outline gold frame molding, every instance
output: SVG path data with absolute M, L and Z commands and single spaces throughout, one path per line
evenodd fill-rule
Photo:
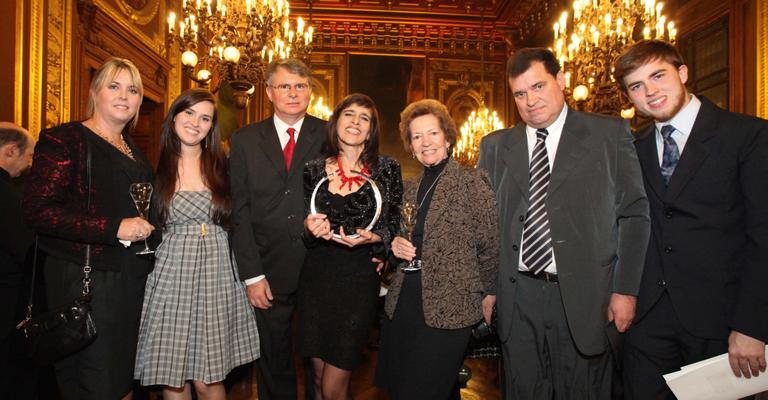
M 44 29 L 46 15 L 44 6 L 45 2 L 39 1 L 27 2 L 30 6 L 30 20 L 29 67 L 29 88 L 27 129 L 36 136 L 41 129 L 44 117 L 43 108 L 43 74 L 45 70 L 44 49 L 45 44 Z
M 24 76 L 24 59 L 25 39 L 24 30 L 25 23 L 24 16 L 25 8 L 24 10 L 25 1 L 16 1 L 16 31 L 15 50 L 14 89 L 14 121 L 18 126 L 23 126 L 23 104 L 24 100 L 23 96 L 24 90 L 23 82 Z M 37 135 L 37 132 L 30 130 L 33 135 Z
M 756 111 L 758 116 L 762 118 L 768 118 L 768 0 L 758 0 L 757 3 L 757 98 Z

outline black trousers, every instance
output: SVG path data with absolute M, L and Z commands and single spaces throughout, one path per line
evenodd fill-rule
M 297 298 L 293 295 L 274 295 L 271 308 L 265 310 L 256 308 L 256 320 L 260 338 L 261 354 L 260 358 L 256 360 L 257 372 L 258 398 L 264 400 L 293 400 L 297 399 L 296 372 L 294 362 L 292 320 Z
M 725 353 L 728 349 L 727 338 L 719 340 L 696 337 L 687 332 L 678 319 L 668 295 L 665 293 L 647 314 L 629 329 L 624 342 L 623 357 L 623 369 L 625 400 L 676 399 L 666 384 L 662 375 L 679 370 L 682 366 Z
M 608 348 L 606 335 L 606 353 L 587 357 L 579 352 L 571 336 L 566 317 L 558 283 L 538 280 L 522 275 L 517 280 L 517 290 L 512 309 L 499 309 L 499 318 L 512 318 L 512 329 L 506 341 L 502 343 L 505 374 L 503 394 L 506 399 L 525 400 L 610 399 L 613 368 L 612 356 Z M 597 315 L 593 318 L 605 318 L 605 315 Z

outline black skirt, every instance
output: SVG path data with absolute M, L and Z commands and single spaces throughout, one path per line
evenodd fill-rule
M 392 399 L 446 400 L 456 398 L 458 389 L 457 379 L 471 332 L 471 327 L 456 329 L 440 329 L 427 326 L 424 320 L 421 292 L 421 272 L 405 274 L 395 311 L 391 320 L 385 319 L 382 329 L 382 336 L 375 381 L 376 386 L 389 392 Z
M 120 399 L 132 390 L 137 338 L 146 278 L 146 269 L 136 265 L 125 265 L 120 272 L 112 271 L 94 270 L 91 275 L 93 288 L 91 303 L 94 321 L 97 331 L 97 338 L 93 343 L 84 349 L 59 361 L 55 365 L 56 375 L 62 398 L 67 399 L 87 400 Z M 54 308 L 68 303 L 80 295 L 82 288 L 82 266 L 50 255 L 46 259 L 44 270 L 48 308 Z

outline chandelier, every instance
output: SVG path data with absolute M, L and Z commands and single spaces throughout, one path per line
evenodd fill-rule
M 485 106 L 484 57 L 485 49 L 483 44 L 484 12 L 484 8 L 481 9 L 480 40 L 480 49 L 481 57 L 480 68 L 481 68 L 479 89 L 480 95 L 480 101 L 479 108 L 471 112 L 468 118 L 463 124 L 460 129 L 459 136 L 456 141 L 453 152 L 453 157 L 460 163 L 469 166 L 475 166 L 478 158 L 480 140 L 489 133 L 503 128 L 504 124 L 499 118 L 496 111 L 491 111 Z
M 558 21 L 553 25 L 554 35 L 553 50 L 564 71 L 566 94 L 576 102 L 577 108 L 597 113 L 615 115 L 621 111 L 622 117 L 631 118 L 634 114 L 613 81 L 613 62 L 624 49 L 639 39 L 658 39 L 674 42 L 677 32 L 674 22 L 670 21 L 662 13 L 663 3 L 652 0 L 574 0 L 572 5 L 573 13 L 570 19 L 568 12 L 563 12 Z
M 324 97 L 320 96 L 316 98 L 312 94 L 310 101 L 307 111 L 307 113 L 311 115 L 324 120 L 328 120 L 332 115 L 332 111 L 329 106 L 324 103 Z
M 257 84 L 264 81 L 266 68 L 273 59 L 294 58 L 307 59 L 310 52 L 313 36 L 313 27 L 305 25 L 303 18 L 299 17 L 293 30 L 289 18 L 290 8 L 287 0 L 182 0 L 181 16 L 177 25 L 177 14 L 170 11 L 168 16 L 169 44 L 176 43 L 181 53 L 182 71 L 184 75 L 204 87 L 208 86 L 217 71 L 218 81 L 227 83 L 233 88 L 235 103 L 240 109 L 245 107 Z

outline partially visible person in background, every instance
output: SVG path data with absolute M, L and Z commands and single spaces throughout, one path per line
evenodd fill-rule
M 402 184 L 399 162 L 378 152 L 380 119 L 374 101 L 364 94 L 355 93 L 348 96 L 336 106 L 327 128 L 327 139 L 321 157 L 304 165 L 304 191 L 308 215 L 305 220 L 308 249 L 299 283 L 298 297 L 300 349 L 302 356 L 311 358 L 314 375 L 315 398 L 319 400 L 350 399 L 349 386 L 352 370 L 361 362 L 363 347 L 367 341 L 375 318 L 379 289 L 378 263 L 371 258 L 383 259 L 388 250 L 391 239 L 399 230 Z M 318 213 L 310 214 L 310 202 L 314 192 Z M 380 193 L 381 207 L 378 210 L 374 185 Z M 364 230 L 378 214 L 379 218 L 370 230 Z
M 3 225 L 0 231 L 0 372 L 0 398 L 6 399 L 19 398 L 16 394 L 16 385 L 20 379 L 19 360 L 13 360 L 12 341 L 17 321 L 17 310 L 25 300 L 19 296 L 27 291 L 22 288 L 24 280 L 24 267 L 33 239 L 33 233 L 23 221 L 21 207 L 21 191 L 13 180 L 18 177 L 30 166 L 34 149 L 34 140 L 25 129 L 9 122 L 0 122 L 0 219 Z
M 92 312 L 98 335 L 95 341 L 87 347 L 56 362 L 55 367 L 62 398 L 76 400 L 130 399 L 132 395 L 135 352 L 145 280 L 152 267 L 152 258 L 137 255 L 154 228 L 147 220 L 140 218 L 129 191 L 131 184 L 154 181 L 151 164 L 131 139 L 130 133 L 137 123 L 143 96 L 142 81 L 138 70 L 130 60 L 110 57 L 96 72 L 90 86 L 87 119 L 81 122 L 70 122 L 41 132 L 23 198 L 23 213 L 25 220 L 39 235 L 39 248 L 47 254 L 42 270 L 46 283 L 46 292 L 49 308 L 56 308 L 68 303 L 81 295 L 86 244 L 90 244 Z M 90 156 L 91 178 L 89 183 L 87 165 Z M 130 244 L 127 248 L 121 241 Z
M 397 270 L 387 293 L 385 308 L 387 316 L 383 324 L 376 378 L 376 385 L 388 391 L 394 400 L 423 399 L 442 400 L 459 399 L 458 375 L 473 326 L 483 319 L 489 325 L 494 304 L 499 255 L 497 216 L 494 195 L 485 171 L 460 166 L 451 156 L 458 132 L 446 106 L 435 100 L 428 99 L 409 104 L 400 115 L 400 132 L 405 148 L 424 166 L 422 174 L 406 181 L 402 204 L 410 203 L 415 206 L 416 221 L 410 237 L 404 232 L 394 238 L 391 246 L 393 255 L 406 263 L 416 259 L 423 261 L 423 269 L 412 271 Z
M 160 160 L 158 166 L 153 209 L 162 232 L 162 243 L 157 247 L 155 268 L 147 279 L 137 353 L 135 377 L 144 385 L 163 385 L 163 400 L 191 399 L 190 380 L 199 398 L 224 400 L 226 396 L 223 380 L 233 368 L 254 361 L 259 355 L 258 336 L 254 312 L 245 295 L 245 286 L 238 277 L 230 253 L 228 230 L 231 226 L 231 201 L 225 155 L 221 145 L 215 99 L 206 89 L 191 89 L 182 93 L 173 103 L 163 123 L 160 135 Z

